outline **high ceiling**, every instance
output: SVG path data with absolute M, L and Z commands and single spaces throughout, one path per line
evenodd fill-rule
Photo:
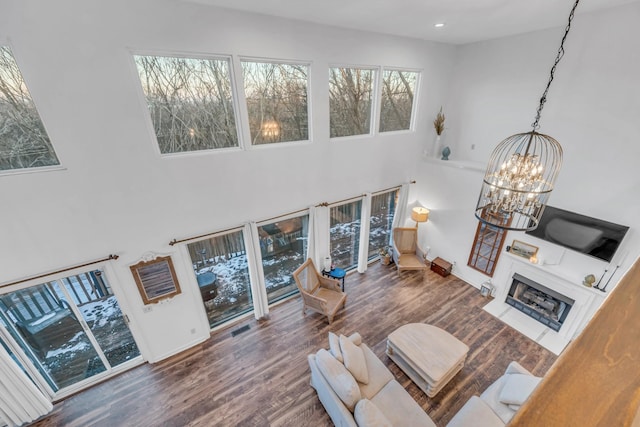
M 346 28 L 370 31 L 449 43 L 461 44 L 491 39 L 564 25 L 575 0 L 183 0 L 190 2 L 299 20 Z M 626 4 L 640 2 L 640 0 L 582 0 L 577 9 L 576 14 L 610 8 Z M 434 28 L 435 23 L 446 23 L 443 28 Z

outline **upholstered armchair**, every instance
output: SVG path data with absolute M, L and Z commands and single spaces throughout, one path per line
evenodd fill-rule
M 404 228 L 398 227 L 393 229 L 393 257 L 399 275 L 402 270 L 419 270 L 423 271 L 429 269 L 425 259 L 425 252 L 420 249 L 417 243 L 418 228 Z
M 297 269 L 293 273 L 294 279 L 302 297 L 303 303 L 303 314 L 306 313 L 306 309 L 310 309 L 328 317 L 329 323 L 332 323 L 334 317 L 337 311 L 346 304 L 346 293 L 342 292 L 338 280 L 325 277 L 319 274 L 312 260 L 309 258 Z

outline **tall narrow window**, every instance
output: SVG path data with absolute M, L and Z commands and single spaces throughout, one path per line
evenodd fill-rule
M 234 147 L 238 147 L 238 140 L 232 95 L 229 59 L 201 59 L 178 57 L 146 56 L 134 56 L 161 153 L 175 153 Z
M 207 316 L 211 327 L 218 325 L 235 317 L 253 310 L 248 264 L 243 237 L 243 232 L 239 230 L 215 236 L 211 238 L 195 242 L 187 245 Z
M 59 165 L 59 161 L 34 104 L 21 73 L 9 47 L 0 45 L 0 171 L 42 167 Z
M 385 70 L 383 75 L 380 122 L 380 132 L 407 130 L 411 129 L 411 122 L 414 105 L 414 97 L 418 76 L 418 72 L 413 72 L 397 70 Z
M 392 191 L 374 195 L 371 200 L 371 211 L 370 226 L 369 243 L 368 258 L 371 259 L 377 256 L 380 249 L 388 246 L 392 229 L 393 216 L 394 216 L 398 192 L 397 189 Z
M 338 267 L 345 269 L 351 269 L 357 267 L 358 259 L 361 219 L 362 200 L 356 200 L 356 201 L 336 206 L 330 207 L 330 248 L 332 261 Z
M 280 142 L 308 140 L 308 64 L 242 61 L 243 76 L 246 101 L 248 112 L 252 144 L 267 144 Z
M 306 260 L 307 254 L 308 228 L 308 214 L 263 225 L 258 227 L 264 275 L 268 298 L 268 302 L 271 303 L 297 292 L 297 287 L 291 274 Z
M 479 221 L 470 255 L 468 261 L 468 266 L 477 270 L 491 277 L 492 277 L 506 237 L 506 230 L 489 225 Z M 510 224 L 510 218 L 501 220 L 504 225 Z
M 370 69 L 350 68 L 329 68 L 329 95 L 330 117 L 330 137 L 340 137 L 367 134 L 371 132 L 372 102 L 374 70 Z

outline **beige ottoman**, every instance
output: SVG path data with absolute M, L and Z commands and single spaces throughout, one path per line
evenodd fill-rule
M 455 337 L 442 329 L 426 324 L 415 323 L 402 326 L 388 336 L 386 354 L 430 397 L 434 397 L 463 367 L 469 348 Z

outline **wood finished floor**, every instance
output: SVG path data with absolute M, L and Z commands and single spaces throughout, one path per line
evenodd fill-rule
M 251 318 L 213 333 L 210 340 L 195 348 L 157 364 L 145 364 L 56 404 L 52 414 L 32 425 L 39 427 L 54 426 L 327 426 L 333 425 L 309 383 L 308 354 L 328 346 L 327 332 L 331 331 L 348 335 L 357 331 L 398 380 L 439 426 L 444 426 L 471 395 L 479 394 L 499 376 L 511 360 L 516 360 L 536 375 L 544 375 L 557 357 L 481 309 L 487 303 L 478 290 L 453 276 L 443 278 L 433 273 L 403 272 L 399 278 L 394 267 L 375 263 L 363 274 L 351 274 L 346 279 L 347 305 L 330 326 L 321 315 L 309 312 L 303 317 L 299 298 L 284 302 L 271 310 L 270 320 L 258 322 Z M 470 349 L 465 366 L 435 398 L 428 398 L 385 354 L 386 336 L 399 326 L 412 322 L 430 323 L 446 330 L 468 345 Z M 233 337 L 231 331 L 248 324 L 251 329 Z

